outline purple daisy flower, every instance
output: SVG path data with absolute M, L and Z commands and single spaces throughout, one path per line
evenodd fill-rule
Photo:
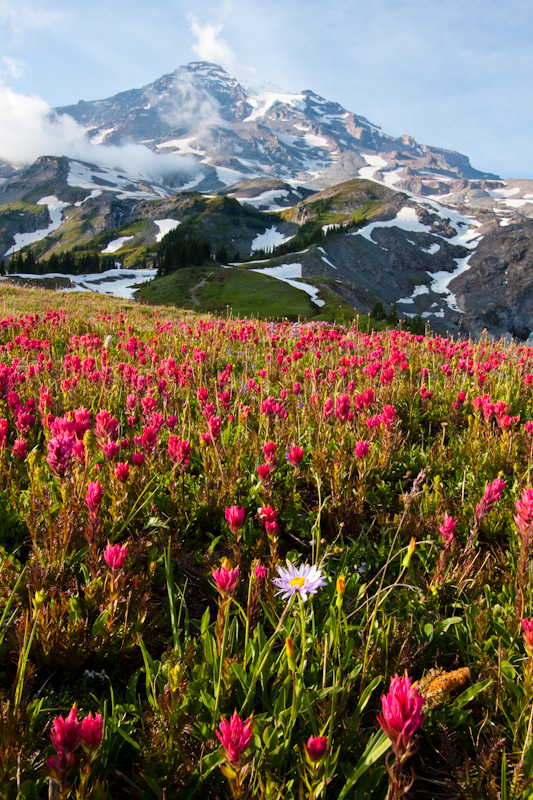
M 319 588 L 325 586 L 327 582 L 322 576 L 321 571 L 316 566 L 307 564 L 297 567 L 290 563 L 287 563 L 287 569 L 278 565 L 277 570 L 279 577 L 274 579 L 273 582 L 279 589 L 277 595 L 281 594 L 283 599 L 291 598 L 294 594 L 299 593 L 304 601 L 307 600 L 308 595 L 316 594 Z

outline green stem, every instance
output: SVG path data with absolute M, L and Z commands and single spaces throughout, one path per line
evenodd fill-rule
M 15 715 L 17 714 L 21 703 L 24 684 L 24 678 L 28 659 L 36 628 L 40 613 L 40 608 L 38 608 L 35 613 L 34 623 L 28 640 L 28 618 L 26 618 L 26 622 L 23 645 L 21 651 L 18 664 L 15 682 L 15 690 L 13 706 L 13 710 Z
M 213 725 L 216 726 L 220 694 L 220 690 L 222 679 L 227 643 L 227 638 L 229 618 L 229 611 L 231 603 L 231 596 L 227 602 L 222 641 L 221 644 L 221 648 L 219 660 L 220 662 L 219 671 L 215 693 L 215 706 L 213 712 Z
M 247 706 L 250 700 L 258 679 L 264 667 L 284 621 L 292 602 L 292 597 L 287 604 L 280 618 L 277 626 L 274 632 L 270 638 L 265 644 L 259 658 L 260 658 L 258 665 L 254 671 L 250 685 L 241 709 L 241 714 L 244 714 Z
M 250 622 L 249 618 L 250 614 L 251 594 L 252 588 L 252 574 L 250 574 L 249 581 L 247 601 L 247 612 L 245 616 L 245 635 L 244 650 L 243 667 L 246 671 L 248 650 Z
M 300 617 L 301 631 L 301 645 L 300 666 L 300 670 L 301 674 L 303 674 L 305 663 L 306 637 L 306 627 L 305 614 L 304 603 L 300 594 L 298 594 L 299 604 Z

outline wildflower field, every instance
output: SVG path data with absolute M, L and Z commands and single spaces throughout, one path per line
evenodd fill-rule
M 533 534 L 533 350 L 515 344 L 459 341 L 392 330 L 374 333 L 334 325 L 209 318 L 100 297 L 2 287 L 0 303 L 0 798 L 55 798 L 205 798 L 347 798 L 527 798 L 533 796 L 533 606 L 530 559 Z

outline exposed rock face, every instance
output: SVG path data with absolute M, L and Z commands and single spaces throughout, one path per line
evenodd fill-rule
M 30 200 L 40 199 L 43 195 L 43 189 L 47 187 L 51 190 L 65 187 L 69 170 L 68 159 L 46 156 L 42 156 L 31 166 L 12 175 L 0 188 L 0 206 L 10 203 L 24 197 Z
M 475 334 L 479 334 L 485 328 L 495 335 L 511 334 L 520 339 L 526 339 L 533 328 L 533 221 L 524 217 L 521 222 L 501 228 L 497 226 L 481 240 L 470 260 L 470 269 L 449 284 L 465 313 L 465 326 Z

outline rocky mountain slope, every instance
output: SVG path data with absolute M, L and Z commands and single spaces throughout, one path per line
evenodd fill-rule
M 57 114 L 68 114 L 86 130 L 87 139 L 95 146 L 95 164 L 44 155 L 23 171 L 4 164 L 0 170 L 0 257 L 7 261 L 17 251 L 30 249 L 37 259 L 73 248 L 116 254 L 117 264 L 144 266 L 166 233 L 178 227 L 179 235 L 202 236 L 243 260 L 261 251 L 269 257 L 268 268 L 298 270 L 303 279 L 323 281 L 344 300 L 367 312 L 378 299 L 388 308 L 394 305 L 400 316 L 423 316 L 435 330 L 512 335 L 525 339 L 533 327 L 533 294 L 529 288 L 532 265 L 533 183 L 479 172 L 460 153 L 419 144 L 408 136 L 393 138 L 364 118 L 310 91 L 290 95 L 278 90 L 243 86 L 217 65 L 200 62 L 187 65 L 145 87 L 100 100 L 57 109 Z M 137 163 L 132 152 L 129 169 L 104 166 L 96 151 L 129 153 L 132 143 L 153 152 L 150 159 Z M 286 242 L 305 243 L 298 254 Z

